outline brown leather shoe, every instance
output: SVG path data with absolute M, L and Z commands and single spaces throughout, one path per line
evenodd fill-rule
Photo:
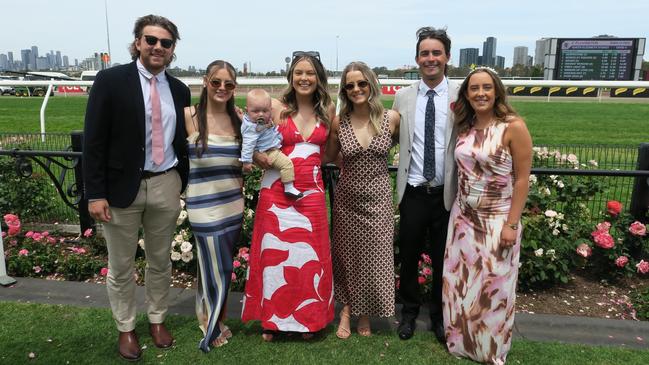
M 128 332 L 120 332 L 118 340 L 119 352 L 120 356 L 124 359 L 128 361 L 136 361 L 140 360 L 141 356 L 141 350 L 135 331 Z
M 152 337 L 153 342 L 157 348 L 168 348 L 172 346 L 174 340 L 172 336 L 163 323 L 158 324 L 149 324 L 149 331 Z

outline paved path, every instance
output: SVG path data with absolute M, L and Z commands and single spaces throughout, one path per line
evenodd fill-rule
M 550 341 L 594 345 L 608 345 L 644 349 L 649 349 L 649 322 L 552 315 L 518 313 L 515 318 L 514 337 L 537 341 Z M 109 307 L 105 285 L 77 282 L 57 281 L 29 278 L 17 278 L 18 282 L 11 287 L 0 287 L 0 301 L 10 301 L 34 303 L 57 304 L 86 307 L 105 308 Z M 194 316 L 195 290 L 171 288 L 170 313 Z M 229 296 L 227 308 L 227 317 L 235 319 L 240 317 L 242 293 L 233 293 Z M 392 329 L 396 332 L 397 322 L 395 318 L 377 319 L 372 322 L 372 327 L 379 329 Z M 423 307 L 417 322 L 417 331 L 427 330 L 430 326 L 426 309 Z M 144 287 L 137 287 L 138 312 L 145 312 Z M 398 305 L 397 314 L 401 310 Z

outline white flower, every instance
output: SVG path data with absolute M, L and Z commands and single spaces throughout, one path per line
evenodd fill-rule
M 180 225 L 184 222 L 188 215 L 186 210 L 181 210 L 181 211 L 177 219 L 176 224 L 177 226 Z
M 541 148 L 539 147 L 533 147 L 533 151 L 536 153 L 537 153 L 541 152 Z
M 186 252 L 183 252 L 181 255 L 182 261 L 186 263 L 190 262 L 193 258 L 193 253 L 190 251 Z
M 550 175 L 549 178 L 550 176 L 551 180 L 555 181 L 557 179 L 558 175 Z
M 545 255 L 550 257 L 551 261 L 554 261 L 556 259 L 555 250 L 553 249 L 548 249 Z
M 561 154 L 560 158 L 561 162 L 566 162 L 567 160 L 567 155 L 565 154 Z
M 182 242 L 184 241 L 183 236 L 182 234 L 179 234 L 175 236 L 174 239 L 175 242 Z
M 539 189 L 539 193 L 542 195 L 548 196 L 552 194 L 551 193 L 548 187 L 544 187 Z
M 559 180 L 559 181 L 556 182 L 557 187 L 560 188 L 564 188 L 564 186 L 565 186 L 563 182 Z
M 534 253 L 536 257 L 540 257 L 543 256 L 544 251 L 543 248 L 540 248 L 536 250 L 535 249 Z
M 398 166 L 399 164 L 399 154 L 398 152 L 394 154 L 392 164 L 394 166 Z
M 171 260 L 174 261 L 179 261 L 181 259 L 181 255 L 180 253 L 176 251 L 172 251 L 171 254 Z
M 595 160 L 590 160 L 589 159 L 588 164 L 594 167 L 598 167 L 598 162 Z
M 246 214 L 247 218 L 251 219 L 252 218 L 254 217 L 254 213 L 255 213 L 253 209 L 247 209 L 247 213 Z
M 569 230 L 569 227 L 565 224 L 563 224 L 562 227 L 561 227 L 564 232 Z
M 180 199 L 180 205 L 181 209 L 185 210 L 184 209 L 186 205 L 185 201 L 182 199 Z
M 529 181 L 531 184 L 535 184 L 537 181 L 537 177 L 534 175 L 530 175 L 529 177 Z
M 193 246 L 192 245 L 190 242 L 186 241 L 185 241 L 181 244 L 180 248 L 183 253 L 191 251 Z
M 560 232 L 559 230 L 555 228 L 552 232 L 552 235 L 557 236 L 561 233 Z
M 577 165 L 579 162 L 577 156 L 573 154 L 568 154 L 567 159 L 567 161 L 574 165 Z
M 557 213 L 557 220 L 563 220 L 564 218 L 564 214 L 562 213 Z
M 545 212 L 545 216 L 549 218 L 553 218 L 557 216 L 559 214 L 556 211 L 552 210 L 546 210 Z
M 139 239 L 138 244 L 142 249 L 145 249 L 145 243 L 144 239 Z

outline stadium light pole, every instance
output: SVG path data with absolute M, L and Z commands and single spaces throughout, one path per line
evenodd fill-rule
M 335 70 L 337 74 L 338 70 L 338 65 L 339 67 L 338 60 L 339 60 L 338 55 L 338 47 L 339 35 L 336 35 L 336 65 Z
M 108 52 L 109 58 L 107 63 L 107 67 L 110 67 L 112 55 L 110 47 L 109 30 L 108 16 L 107 3 L 108 0 L 105 0 L 105 16 L 106 28 L 107 42 Z

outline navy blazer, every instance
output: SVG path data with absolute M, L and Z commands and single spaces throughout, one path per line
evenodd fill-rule
M 121 208 L 128 207 L 134 201 L 140 185 L 145 159 L 145 105 L 136 62 L 99 71 L 90 92 L 85 116 L 83 154 L 83 171 L 85 194 L 86 199 L 107 199 L 110 205 Z M 177 169 L 182 180 L 182 192 L 187 184 L 188 172 L 188 162 L 186 132 L 184 118 L 184 108 L 190 105 L 191 97 L 189 89 L 184 83 L 166 73 L 174 103 L 176 115 L 176 128 L 173 145 L 178 161 Z

